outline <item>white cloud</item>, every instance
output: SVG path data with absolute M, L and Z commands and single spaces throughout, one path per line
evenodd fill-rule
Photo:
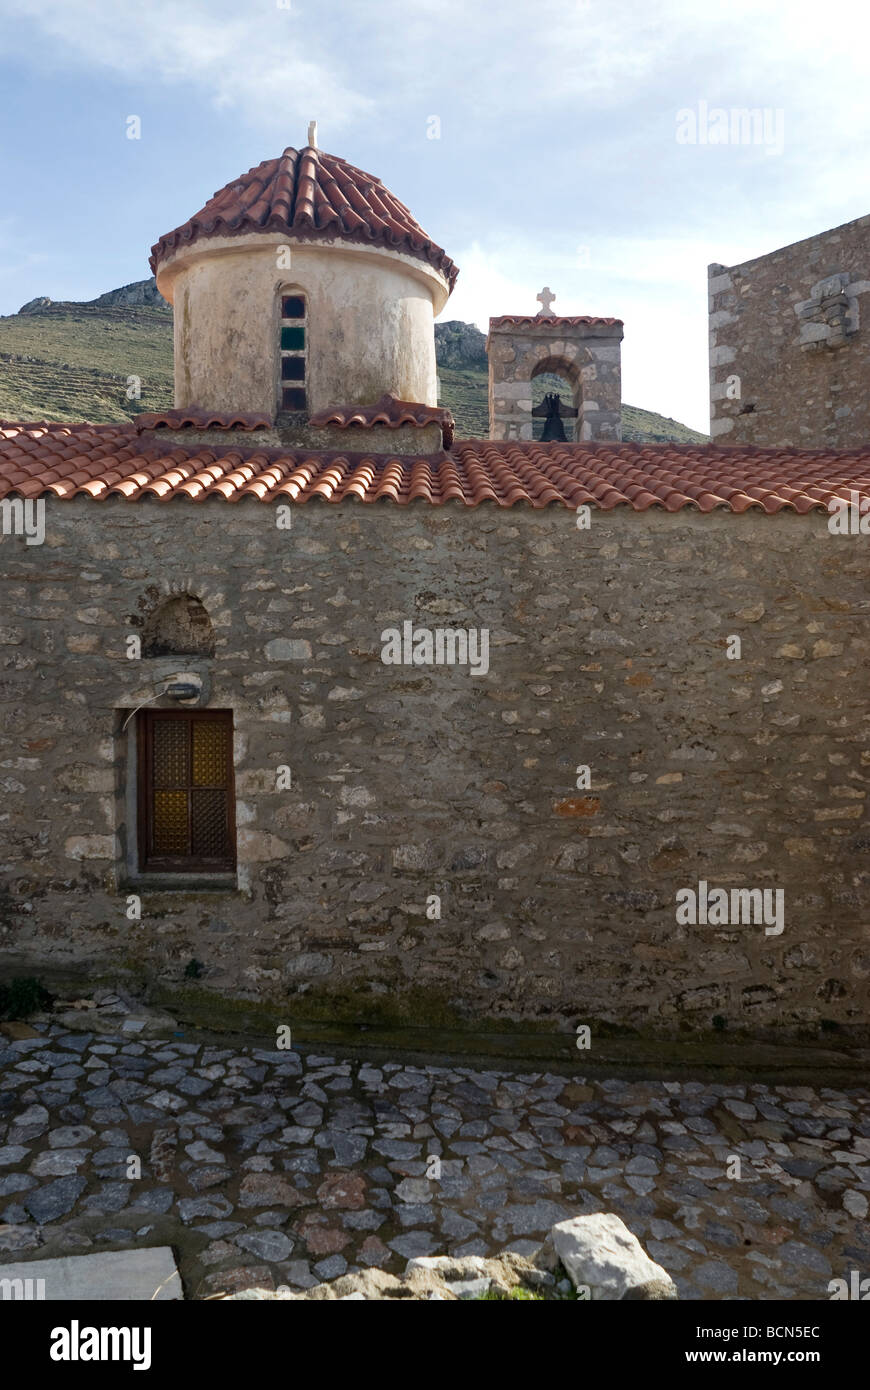
M 283 128 L 328 109 L 332 127 L 338 129 L 368 113 L 374 105 L 329 50 L 318 59 L 319 38 L 296 1 L 289 11 L 271 3 L 254 12 L 223 0 L 182 0 L 150 0 L 146 5 L 99 0 L 0 0 L 0 14 L 40 30 L 42 53 L 21 42 L 32 61 L 46 61 L 58 66 L 96 67 L 136 83 L 151 80 L 190 86 L 198 102 L 237 110 L 244 121 L 254 127 Z M 27 27 L 18 31 L 23 40 Z

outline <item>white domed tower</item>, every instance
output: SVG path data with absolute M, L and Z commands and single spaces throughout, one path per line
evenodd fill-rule
M 314 443 L 308 424 L 338 407 L 382 407 L 384 396 L 429 407 L 437 407 L 434 319 L 447 301 L 458 272 L 450 257 L 428 237 L 409 212 L 376 178 L 311 144 L 301 150 L 289 148 L 228 184 L 182 226 L 160 238 L 152 250 L 151 263 L 160 292 L 175 308 L 175 406 L 229 415 L 240 413 L 267 415 L 280 433 Z

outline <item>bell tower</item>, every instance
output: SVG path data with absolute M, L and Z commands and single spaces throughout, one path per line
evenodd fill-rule
M 621 440 L 621 345 L 624 324 L 619 319 L 588 316 L 559 316 L 552 313 L 553 293 L 546 287 L 537 297 L 542 307 L 535 316 L 504 315 L 490 319 L 487 352 L 489 364 L 489 436 L 491 440 L 533 439 L 532 380 L 543 373 L 555 373 L 569 381 L 573 400 L 548 407 L 551 419 L 577 417 L 576 440 Z M 561 437 L 554 428 L 548 438 Z

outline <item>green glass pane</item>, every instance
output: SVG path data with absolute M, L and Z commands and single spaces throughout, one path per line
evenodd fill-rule
M 281 330 L 281 348 L 285 350 L 299 350 L 304 349 L 305 343 L 305 327 L 300 325 L 298 326 L 284 326 Z

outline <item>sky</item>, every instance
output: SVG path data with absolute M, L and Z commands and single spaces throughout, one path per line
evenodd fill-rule
M 318 120 L 318 145 L 379 177 L 461 268 L 458 284 L 441 317 L 487 324 L 490 315 L 537 312 L 544 284 L 555 292 L 554 313 L 610 315 L 624 319 L 623 399 L 708 430 L 707 265 L 739 263 L 870 212 L 870 85 L 866 78 L 870 11 L 849 0 L 626 0 L 128 0 L 0 0 L 0 313 L 10 314 L 36 295 L 79 301 L 147 276 L 150 246 L 241 172 L 306 140 L 309 119 Z M 730 113 L 757 112 L 749 123 Z

